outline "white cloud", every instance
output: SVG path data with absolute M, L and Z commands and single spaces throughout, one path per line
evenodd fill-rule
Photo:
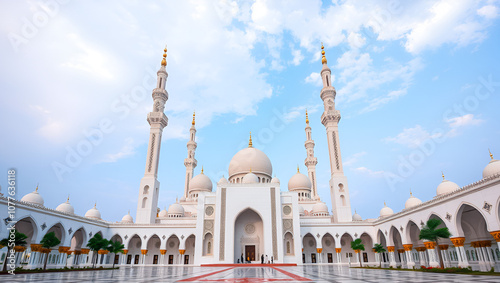
M 292 64 L 296 66 L 301 65 L 299 64 L 303 61 L 304 57 L 302 54 L 300 49 L 296 49 L 298 50 L 292 50 L 292 52 L 291 52 L 293 57 Z
M 374 177 L 383 177 L 385 173 L 384 171 L 374 171 L 365 167 L 359 167 L 355 169 L 355 170 L 361 173 Z
M 360 158 L 366 155 L 368 153 L 364 152 L 358 152 L 346 158 L 344 162 L 343 163 L 344 166 L 351 166 L 358 162 Z
M 118 152 L 110 154 L 105 155 L 104 159 L 100 162 L 108 163 L 112 163 L 118 161 L 118 160 L 132 155 L 135 154 L 135 150 L 134 141 L 132 138 L 127 138 L 125 141 L 124 145 L 122 147 Z
M 451 118 L 446 120 L 450 127 L 455 128 L 480 124 L 485 121 L 480 119 L 475 118 L 473 114 L 467 114 L 462 116 Z
M 290 122 L 301 116 L 305 118 L 305 112 L 307 108 L 307 110 L 309 115 L 317 112 L 322 106 L 319 104 L 315 105 L 307 105 L 295 107 L 293 107 L 287 112 L 283 114 L 283 118 L 288 122 Z
M 498 9 L 496 6 L 492 5 L 487 5 L 477 10 L 477 14 L 484 17 L 488 19 L 494 19 L 498 17 Z
M 364 44 L 365 46 L 366 39 L 358 33 L 352 32 L 351 32 L 348 37 L 347 40 L 350 47 L 354 49 L 355 48 L 361 48 Z
M 314 72 L 313 71 L 310 75 L 305 78 L 305 82 L 313 84 L 315 86 L 321 87 L 323 85 L 322 80 L 320 73 Z
M 425 141 L 429 139 L 436 138 L 442 136 L 439 133 L 431 134 L 419 125 L 414 126 L 416 127 L 410 128 L 405 129 L 395 137 L 390 137 L 383 139 L 387 142 L 392 142 L 406 146 L 410 148 L 415 148 L 421 145 Z

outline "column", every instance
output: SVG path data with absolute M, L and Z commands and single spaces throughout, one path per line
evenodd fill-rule
M 499 249 L 500 249 L 500 230 L 498 231 L 494 231 L 489 233 L 492 235 L 496 242 Z M 500 264 L 496 264 L 498 263 L 496 262 L 500 262 L 500 258 L 499 257 L 498 261 L 495 261 L 495 270 L 497 273 L 500 269 Z M 496 256 L 496 253 L 495 254 Z
M 448 252 L 449 245 L 443 244 L 441 245 L 439 245 L 439 247 L 443 261 L 444 268 L 448 268 L 451 267 L 451 262 L 449 257 Z
M 179 255 L 180 253 L 179 258 L 179 265 L 182 265 L 182 261 L 184 253 L 185 253 L 185 249 L 179 249 Z
M 416 247 L 416 251 L 418 252 L 419 256 L 419 261 L 420 259 L 419 264 L 421 266 L 427 266 L 425 258 L 425 251 L 426 251 L 425 247 Z
M 335 248 L 336 252 L 337 259 L 337 263 L 341 264 L 342 263 L 341 256 L 341 248 Z
M 145 265 L 146 255 L 148 251 L 147 249 L 141 249 L 142 258 L 142 262 L 140 262 L 140 264 Z
M 429 266 L 432 267 L 439 267 L 440 265 L 439 261 L 438 256 L 435 251 L 436 242 L 424 242 L 424 244 L 427 250 L 429 258 Z
M 122 257 L 122 261 L 121 265 L 126 265 L 126 263 L 128 251 L 129 250 L 125 249 L 123 250 L 123 254 L 124 256 Z
M 86 248 L 81 248 L 80 252 L 84 255 L 82 259 L 81 260 L 82 265 L 84 266 L 88 265 L 87 261 L 89 256 L 90 249 Z
M 411 244 L 404 244 L 403 246 L 406 256 L 407 262 L 406 260 L 407 268 L 412 269 L 415 267 L 415 263 L 413 260 L 411 252 L 412 250 L 413 245 Z
M 492 259 L 491 248 L 491 241 L 487 240 L 483 241 L 481 241 L 481 248 L 483 251 L 485 255 L 485 258 L 489 266 L 488 271 L 493 267 L 495 266 L 495 261 L 493 257 Z
M 481 241 L 475 241 L 471 242 L 471 245 L 474 249 L 476 253 L 478 260 L 479 267 L 480 271 L 487 271 L 489 270 L 489 266 L 486 261 L 485 258 L 485 257 L 481 248 Z
M 160 258 L 161 262 L 160 264 L 162 265 L 165 265 L 165 255 L 167 251 L 166 249 L 160 249 L 161 259 Z
M 465 237 L 453 237 L 455 238 L 450 238 L 450 239 L 457 250 L 458 263 L 458 267 L 462 268 L 466 268 L 470 266 L 467 259 L 464 247 L 465 241 Z
M 395 268 L 397 267 L 397 264 L 395 260 L 395 253 L 394 255 L 395 250 L 395 246 L 387 246 L 387 250 L 389 254 L 389 266 Z
M 322 250 L 324 249 L 320 248 L 317 248 L 316 251 L 317 251 L 317 255 L 318 263 L 323 263 L 322 254 Z
M 405 255 L 405 250 L 403 249 L 399 249 L 397 250 L 401 260 L 400 259 L 401 268 L 407 268 L 407 265 Z

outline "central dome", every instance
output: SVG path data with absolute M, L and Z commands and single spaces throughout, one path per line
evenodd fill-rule
M 248 173 L 251 172 L 258 176 L 263 175 L 271 180 L 272 172 L 272 165 L 270 160 L 265 153 L 258 149 L 252 147 L 248 147 L 239 151 L 239 152 L 235 154 L 230 162 L 229 167 L 229 178 L 230 180 L 237 175 L 242 175 L 241 178 Z

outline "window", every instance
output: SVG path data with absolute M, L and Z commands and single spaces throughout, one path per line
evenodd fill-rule
M 342 206 L 346 206 L 346 201 L 344 195 L 341 195 L 341 198 Z
M 326 77 L 326 83 L 328 87 L 329 85 L 328 75 L 324 76 Z
M 292 253 L 290 251 L 290 243 L 291 242 L 287 241 L 286 246 L 286 253 L 288 254 Z
M 213 253 L 211 251 L 212 245 L 211 247 L 211 242 L 208 242 L 207 247 L 207 253 L 209 254 Z
M 146 185 L 143 190 L 143 194 L 148 194 L 149 192 L 149 187 L 150 186 Z
M 142 208 L 145 208 L 146 206 L 147 201 L 147 197 L 144 197 L 142 203 Z

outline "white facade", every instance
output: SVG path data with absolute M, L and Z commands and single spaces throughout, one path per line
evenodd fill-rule
M 273 165 L 265 153 L 253 147 L 250 135 L 249 146 L 235 154 L 229 165 L 228 178 L 221 178 L 215 187 L 204 173 L 192 176 L 197 163 L 194 157 L 196 147 L 194 114 L 188 145 L 188 155 L 184 163 L 186 167 L 186 181 L 183 197 L 167 209 L 157 212 L 157 206 L 160 184 L 157 178 L 162 130 L 168 123 L 163 111 L 168 95 L 165 89 L 167 75 L 165 58 L 158 73 L 157 87 L 153 91 L 153 111 L 148 114 L 148 121 L 151 127 L 145 174 L 140 184 L 135 223 L 130 215 L 126 215 L 120 223 L 113 223 L 102 220 L 98 207 L 94 206 L 83 217 L 75 215 L 69 200 L 54 209 L 44 207 L 43 192 L 36 190 L 17 201 L 10 200 L 11 205 L 16 205 L 16 229 L 28 236 L 26 249 L 18 247 L 14 261 L 25 268 L 37 268 L 42 266 L 45 257 L 49 257 L 48 267 L 89 266 L 92 254 L 86 246 L 89 239 L 98 232 L 105 238 L 123 242 L 126 253 L 117 255 L 99 254 L 99 265 L 109 265 L 114 262 L 120 265 L 179 265 L 230 264 L 244 261 L 261 262 L 261 256 L 273 263 L 307 264 L 312 263 L 358 265 L 360 260 L 366 265 L 402 266 L 406 268 L 440 265 L 434 242 L 429 244 L 418 239 L 420 229 L 428 219 L 439 218 L 452 234 L 452 238 L 440 240 L 438 244 L 445 266 L 471 267 L 478 270 L 500 270 L 500 255 L 498 243 L 500 237 L 500 162 L 492 158 L 483 171 L 483 179 L 461 188 L 447 179 L 437 186 L 437 196 L 431 200 L 423 202 L 413 196 L 406 202 L 404 210 L 395 213 L 388 207 L 382 208 L 380 218 L 361 220 L 359 215 L 352 216 L 347 177 L 343 174 L 338 124 L 341 115 L 335 108 L 335 89 L 331 84 L 331 73 L 323 52 L 322 67 L 323 88 L 320 95 L 325 107 L 321 120 L 326 129 L 331 169 L 330 189 L 333 215 L 317 195 L 314 148 L 311 129 L 307 116 L 305 140 L 307 175 L 298 172 L 287 183 L 288 190 L 282 190 L 280 180 L 272 175 Z M 0 216 L 4 221 L 0 226 L 0 238 L 7 238 L 9 223 L 8 213 L 9 200 L 4 196 L 0 196 Z M 40 251 L 40 239 L 53 230 L 62 243 L 47 254 Z M 351 249 L 350 242 L 360 237 L 367 250 L 358 255 Z M 375 254 L 371 249 L 376 242 L 387 248 L 387 253 Z M 4 246 L 0 251 L 4 257 L 7 250 Z

